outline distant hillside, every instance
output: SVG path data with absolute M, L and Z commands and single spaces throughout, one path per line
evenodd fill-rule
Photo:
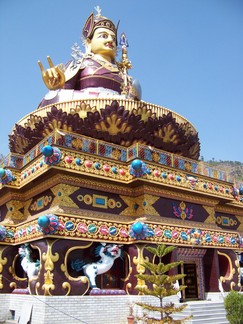
M 242 184 L 243 186 L 243 163 L 236 161 L 221 161 L 212 160 L 208 161 L 204 161 L 207 163 L 223 171 L 226 171 L 229 175 L 232 180 L 233 178 L 236 183 L 237 184 Z

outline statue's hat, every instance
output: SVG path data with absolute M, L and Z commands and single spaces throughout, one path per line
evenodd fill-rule
M 100 11 L 100 9 L 95 17 L 93 12 L 87 19 L 83 28 L 82 34 L 86 40 L 87 38 L 91 39 L 93 35 L 95 30 L 98 28 L 105 28 L 110 30 L 114 32 L 117 37 L 117 28 L 112 21 L 105 17 L 101 16 Z

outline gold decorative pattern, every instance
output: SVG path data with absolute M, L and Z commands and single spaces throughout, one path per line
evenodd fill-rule
M 143 258 L 143 252 L 146 245 L 147 244 L 142 244 L 140 245 L 136 244 L 137 250 L 138 252 L 137 257 L 133 257 L 133 262 L 136 266 L 136 269 L 138 274 L 142 274 L 145 272 L 145 268 L 141 265 L 146 261 L 149 261 L 148 257 Z M 146 285 L 144 280 L 138 278 L 137 280 L 137 284 L 135 288 L 139 287 L 140 288 L 147 288 L 147 285 Z M 141 294 L 140 292 L 139 294 Z
M 220 276 L 220 281 L 224 283 L 227 281 L 231 281 L 232 280 L 235 273 L 235 269 L 233 267 L 232 262 L 230 258 L 227 254 L 217 251 L 217 253 L 221 256 L 225 256 L 223 257 L 227 258 L 229 266 L 229 275 L 228 277 L 224 276 Z
M 126 278 L 123 279 L 123 278 L 120 279 L 124 282 L 128 281 L 131 275 L 132 271 L 131 259 L 130 255 L 126 252 L 124 252 L 125 255 L 128 262 L 128 272 Z M 127 284 L 126 286 L 128 289 L 129 284 Z
M 36 212 L 36 211 L 40 211 L 44 209 L 47 205 L 51 203 L 52 199 L 53 199 L 52 196 L 49 196 L 45 195 L 41 197 L 36 200 L 36 198 L 30 206 L 30 210 Z
M 44 274 L 44 283 L 42 286 L 42 290 L 44 290 L 44 295 L 46 296 L 51 295 L 50 290 L 54 290 L 55 289 L 55 285 L 53 283 L 54 274 L 52 272 L 54 269 L 54 263 L 58 261 L 59 259 L 59 255 L 56 251 L 55 255 L 52 254 L 52 247 L 55 242 L 56 241 L 53 241 L 47 240 L 47 245 L 48 247 L 47 252 L 42 254 L 42 258 L 45 263 L 44 264 L 44 268 L 46 272 Z
M 61 150 L 62 152 L 62 158 L 58 166 L 51 167 L 66 170 L 75 171 L 77 175 L 95 175 L 102 179 L 113 180 L 123 183 L 129 183 L 138 180 L 129 174 L 129 163 L 123 164 L 125 163 L 116 160 L 112 161 L 107 161 L 107 158 L 99 157 L 101 168 L 98 170 L 93 167 L 87 168 L 84 163 L 80 165 L 75 164 L 75 159 L 78 158 L 82 161 L 88 160 L 93 164 L 97 161 L 97 157 L 94 155 L 87 154 L 83 152 L 75 152 L 74 151 L 63 147 Z M 152 182 L 162 185 L 164 185 L 169 188 L 185 189 L 191 192 L 192 190 L 190 182 L 187 178 L 187 171 L 180 170 L 165 166 L 160 164 L 155 166 L 153 163 L 146 162 L 147 167 L 151 170 L 151 173 L 143 176 L 140 180 L 145 183 Z M 202 175 L 197 174 L 197 183 L 194 189 L 194 192 L 201 193 L 205 193 L 215 198 L 223 197 L 227 199 L 229 203 L 242 204 L 239 202 L 234 201 L 230 191 L 232 186 L 228 183 L 223 183 L 217 179 L 211 178 L 212 179 L 207 178 Z M 25 168 L 17 178 L 21 178 L 20 183 L 13 181 L 8 186 L 21 187 L 36 178 L 41 174 L 45 173 L 50 167 L 46 165 L 44 164 L 43 166 L 33 173 L 30 171 L 34 168 L 35 170 L 37 166 L 42 160 L 39 158 L 31 163 L 28 168 Z M 123 169 L 124 174 L 121 175 L 120 172 L 114 173 L 111 170 L 112 166 L 118 169 Z M 104 171 L 102 165 L 106 165 L 111 169 L 108 171 Z M 160 175 L 164 173 L 170 174 L 170 177 L 165 178 Z M 66 158 L 71 159 L 73 162 L 67 162 Z M 30 174 L 25 178 L 25 173 Z M 176 177 L 181 177 L 179 182 Z M 213 188 L 219 188 L 217 191 Z
M 129 206 L 121 212 L 120 215 L 133 216 L 141 215 L 145 214 L 159 216 L 159 214 L 152 206 L 160 197 L 159 197 L 146 194 L 143 195 L 138 197 L 120 196 L 123 201 Z
M 58 103 L 54 103 L 57 109 L 62 109 L 63 113 L 69 113 L 70 111 L 74 114 L 77 112 L 81 118 L 86 117 L 88 111 L 94 112 L 104 108 L 106 105 L 110 105 L 114 100 L 114 98 L 110 98 L 90 99 L 88 98 L 84 100 L 75 100 Z M 119 105 L 124 107 L 131 112 L 137 111 L 138 112 L 142 110 L 146 104 L 147 111 L 151 111 L 151 118 L 154 113 L 157 117 L 161 117 L 168 114 L 168 113 L 172 113 L 173 117 L 177 123 L 190 125 L 190 131 L 195 134 L 197 131 L 193 125 L 185 118 L 167 108 L 149 103 L 142 103 L 142 107 L 140 101 L 133 100 L 129 99 L 119 99 Z M 34 118 L 45 117 L 49 111 L 51 111 L 53 104 L 40 108 L 30 114 L 36 116 Z M 16 123 L 23 126 L 27 123 L 31 116 L 26 116 Z M 139 112 L 138 115 L 142 115 Z
M 93 112 L 97 111 L 97 107 L 95 106 L 90 106 L 94 103 L 89 103 L 82 101 L 77 104 L 78 103 L 74 103 L 74 105 L 70 108 L 70 113 L 73 114 L 78 114 L 80 118 L 84 118 L 86 117 L 88 112 Z M 75 108 L 72 108 L 73 107 Z
M 243 219 L 239 217 L 237 217 L 238 220 L 240 225 L 238 227 L 238 231 L 243 232 Z
M 137 115 L 141 116 L 141 120 L 145 122 L 147 122 L 149 118 L 155 119 L 156 118 L 156 114 L 155 114 L 150 107 L 149 109 L 147 105 L 143 105 L 137 108 L 134 108 L 132 111 L 132 112 L 136 117 Z
M 24 202 L 15 200 L 11 200 L 10 202 L 6 203 L 7 211 L 7 215 L 6 213 L 5 219 L 10 219 L 15 220 L 13 219 L 19 220 L 23 220 L 27 217 L 19 210 L 24 208 Z
M 231 218 L 231 217 L 223 215 L 218 215 L 216 218 L 216 222 L 218 225 L 222 225 L 230 227 L 234 226 L 234 228 L 237 224 L 237 221 L 236 220 Z
M 68 296 L 70 294 L 71 290 L 71 284 L 68 282 L 64 282 L 63 281 L 62 286 L 65 290 L 67 290 L 66 296 Z
M 235 266 L 236 266 L 237 271 L 238 281 L 237 285 L 240 289 L 242 287 L 241 282 L 241 271 L 240 264 L 238 259 L 238 255 L 236 254 Z
M 2 279 L 3 279 L 2 273 L 3 271 L 3 267 L 7 262 L 7 258 L 5 257 L 3 258 L 2 256 L 3 252 L 6 247 L 4 247 L 0 246 L 0 289 L 3 289 L 3 283 Z
M 196 203 L 215 206 L 219 203 L 218 199 L 215 199 L 215 197 L 197 196 L 188 192 L 182 191 L 174 191 L 173 188 L 165 187 L 167 188 L 160 187 L 156 187 L 156 189 L 150 185 L 147 184 L 142 187 L 144 192 L 151 194 L 156 194 L 156 195 L 165 197 L 169 198 L 173 198 L 177 200 L 183 200 Z
M 163 128 L 159 129 L 158 131 L 154 132 L 155 136 L 161 139 L 164 143 L 168 143 L 179 144 L 180 140 L 178 134 L 176 134 L 175 130 L 171 124 L 167 124 L 169 125 L 164 125 Z
M 24 204 L 24 215 L 27 219 L 30 215 L 29 210 L 30 205 L 32 201 L 32 199 L 27 200 Z
M 71 248 L 65 253 L 65 257 L 64 262 L 65 263 L 61 264 L 61 270 L 65 275 L 68 280 L 73 281 L 80 281 L 84 283 L 88 282 L 88 280 L 86 276 L 81 276 L 75 277 L 75 278 L 69 275 L 67 268 L 67 260 L 70 253 L 75 250 L 84 249 L 89 248 L 93 243 L 91 242 L 84 246 L 76 246 Z
M 55 196 L 51 205 L 51 207 L 58 206 L 63 206 L 74 207 L 78 208 L 78 207 L 69 196 L 79 189 L 79 187 L 71 186 L 73 185 L 64 184 L 60 184 L 51 188 L 51 190 Z
M 49 237 L 71 239 L 75 238 L 85 240 L 118 242 L 122 244 L 126 243 L 129 244 L 134 242 L 134 239 L 129 235 L 130 227 L 134 222 L 136 220 L 126 221 L 116 221 L 112 220 L 96 219 L 92 217 L 92 213 L 85 213 L 84 217 L 74 217 L 59 215 L 58 219 L 62 227 L 54 234 L 49 235 Z M 188 234 L 192 229 L 199 228 L 203 232 L 200 245 L 206 247 L 235 248 L 235 249 L 239 248 L 238 233 L 236 232 L 231 232 L 219 229 L 211 229 L 205 226 L 201 223 L 189 222 L 185 226 L 180 223 L 176 223 L 169 225 L 161 220 L 157 221 L 146 220 L 145 223 L 149 226 L 149 231 L 153 234 L 139 241 L 154 243 L 174 244 L 186 246 L 191 245 L 190 235 Z M 12 242 L 19 243 L 28 242 L 31 240 L 41 238 L 43 237 L 43 233 L 38 229 L 37 219 L 18 226 L 15 232 L 15 240 Z
M 96 122 L 95 127 L 97 131 L 100 131 L 107 132 L 111 135 L 116 135 L 121 132 L 122 133 L 126 133 L 131 131 L 131 126 L 129 126 L 127 122 L 122 122 L 121 118 L 118 115 L 114 114 L 110 116 L 107 116 L 104 121 L 101 121 L 98 125 Z
M 215 216 L 214 218 L 215 211 L 214 207 L 209 206 L 205 206 L 205 204 L 203 207 L 209 215 L 205 221 L 203 222 L 205 223 L 209 223 L 214 224 L 216 223 Z
M 45 164 L 43 164 L 43 156 L 40 156 L 29 164 L 27 168 L 26 166 L 22 171 L 21 169 L 21 173 L 16 175 L 17 182 L 15 181 L 11 182 L 11 186 L 14 186 L 20 188 L 32 181 L 36 178 L 42 174 L 43 174 L 48 170 L 49 166 Z M 35 170 L 34 174 L 33 172 L 32 174 L 32 170 Z M 38 167 L 40 166 L 41 163 L 42 165 L 42 167 Z M 47 142 L 46 145 L 48 144 Z
M 135 197 L 123 196 L 121 195 L 120 197 L 128 207 L 123 210 L 120 214 L 121 215 L 132 216 L 136 216 L 136 209 L 134 209 L 134 205 L 137 204 L 139 207 L 139 204 L 137 202 L 138 199 L 134 198 Z
M 159 215 L 159 213 L 154 209 L 152 205 L 157 201 L 158 201 L 160 197 L 156 196 L 148 195 L 149 194 L 144 194 L 144 200 L 143 205 L 145 214 L 150 215 Z
M 69 249 L 65 255 L 65 258 L 64 263 L 61 264 L 61 270 L 65 275 L 66 278 L 71 281 L 79 281 L 83 283 L 88 283 L 87 288 L 83 295 L 85 295 L 89 288 L 89 281 L 87 277 L 85 276 L 79 276 L 76 278 L 72 277 L 68 272 L 67 267 L 67 260 L 70 253 L 74 250 L 81 249 L 85 249 L 91 246 L 93 244 L 92 242 L 84 246 L 77 246 Z M 72 288 L 70 283 L 65 281 L 64 283 L 63 281 L 62 287 L 67 290 L 66 295 L 67 297 L 70 293 Z

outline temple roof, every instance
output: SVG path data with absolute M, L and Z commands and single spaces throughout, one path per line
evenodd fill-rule
M 26 116 L 17 123 L 9 137 L 9 145 L 11 153 L 25 154 L 55 129 L 67 131 L 127 147 L 133 144 L 138 143 L 146 145 L 185 157 L 198 160 L 200 152 L 200 144 L 197 131 L 192 124 L 183 117 L 176 113 L 166 108 L 140 101 L 124 99 L 118 96 L 116 100 L 112 99 L 88 99 L 60 102 L 40 108 Z

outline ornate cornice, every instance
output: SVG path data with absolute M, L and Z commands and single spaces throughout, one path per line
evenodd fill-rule
M 131 244 L 141 242 L 160 243 L 171 244 L 181 246 L 196 246 L 202 248 L 218 248 L 235 249 L 239 248 L 238 233 L 234 232 L 226 231 L 219 229 L 212 229 L 206 224 L 197 224 L 201 229 L 193 227 L 189 224 L 185 225 L 178 224 L 170 225 L 166 223 L 161 218 L 160 222 L 155 222 L 150 220 L 146 220 L 146 224 L 152 234 L 141 240 L 134 239 L 130 234 L 130 229 L 134 221 L 111 220 L 102 220 L 95 217 L 90 217 L 86 213 L 85 217 L 60 214 L 58 217 L 59 224 L 61 224 L 55 234 L 49 235 L 44 235 L 46 237 L 70 239 L 100 241 L 98 242 L 107 241 L 117 242 L 123 244 Z M 43 238 L 43 233 L 37 223 L 37 219 L 27 221 L 20 225 L 14 226 L 6 226 L 8 233 L 12 233 L 12 236 L 8 235 L 2 244 L 18 244 Z M 200 233 L 200 239 L 195 243 L 192 235 L 195 231 Z
M 17 181 L 13 181 L 8 186 L 20 189 L 27 185 L 32 181 L 38 178 L 52 168 L 61 171 L 69 172 L 70 174 L 75 173 L 78 177 L 82 176 L 96 178 L 103 181 L 104 180 L 112 183 L 112 187 L 116 188 L 118 185 L 113 183 L 115 182 L 127 187 L 134 183 L 135 187 L 138 181 L 146 185 L 148 184 L 166 187 L 172 190 L 181 190 L 195 194 L 211 197 L 217 199 L 221 199 L 227 202 L 231 202 L 233 199 L 231 192 L 231 184 L 215 180 L 206 178 L 200 175 L 196 176 L 193 186 L 190 179 L 188 179 L 188 173 L 182 170 L 178 170 L 165 166 L 158 165 L 153 163 L 146 163 L 147 167 L 151 172 L 138 179 L 129 173 L 130 164 L 119 161 L 114 161 L 103 157 L 91 156 L 87 154 L 62 148 L 62 158 L 60 162 L 57 166 L 48 166 L 42 162 L 44 158 L 40 157 L 32 162 L 28 167 L 23 169 L 20 174 L 15 175 Z M 83 163 L 76 164 L 76 160 L 83 161 Z M 99 168 L 94 167 L 98 162 Z

